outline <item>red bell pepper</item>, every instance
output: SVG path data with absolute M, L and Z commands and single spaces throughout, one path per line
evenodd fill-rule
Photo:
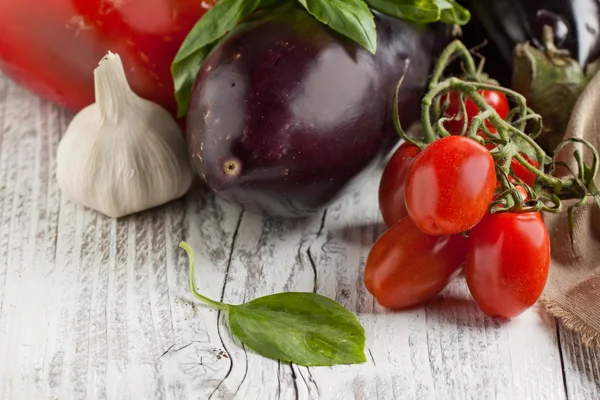
M 117 53 L 121 56 L 130 83 L 134 91 L 143 97 L 160 104 L 172 112 L 177 112 L 170 69 L 171 63 L 186 35 L 196 22 L 217 0 L 0 0 L 0 69 L 17 82 L 44 98 L 64 106 L 75 112 L 94 102 L 93 71 L 102 57 L 109 51 Z

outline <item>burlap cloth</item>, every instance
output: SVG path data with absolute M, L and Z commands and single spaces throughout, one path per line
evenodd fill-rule
M 568 328 L 580 334 L 584 342 L 596 346 L 600 346 L 600 207 L 590 197 L 586 206 L 574 210 L 574 246 L 570 243 L 567 215 L 566 211 L 559 214 L 545 214 L 545 219 L 551 238 L 552 259 L 548 282 L 541 300 L 546 309 Z M 574 108 L 565 136 L 583 138 L 591 142 L 596 148 L 600 150 L 600 74 L 597 74 L 579 98 Z M 571 168 L 576 169 L 572 154 L 575 146 L 569 146 L 558 156 L 569 161 Z M 596 178 L 596 184 L 600 188 L 600 179 Z M 582 149 L 582 154 L 590 154 Z

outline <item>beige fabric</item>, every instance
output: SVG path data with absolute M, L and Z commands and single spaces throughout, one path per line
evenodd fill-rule
M 552 259 L 549 278 L 542 300 L 548 311 L 556 317 L 567 327 L 581 334 L 584 342 L 600 347 L 600 208 L 591 197 L 586 206 L 575 210 L 574 219 L 574 247 L 570 244 L 566 211 L 560 214 L 545 214 L 545 220 L 551 237 Z M 565 137 L 582 137 L 590 142 L 600 150 L 600 74 L 597 74 L 580 97 L 573 111 Z M 573 146 L 569 146 L 559 156 L 572 160 Z M 574 162 L 568 163 L 576 170 Z M 595 182 L 600 188 L 600 178 Z M 583 154 L 589 153 L 582 149 Z

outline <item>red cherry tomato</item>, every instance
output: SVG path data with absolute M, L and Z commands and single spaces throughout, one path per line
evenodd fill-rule
M 529 186 L 531 186 L 535 183 L 536 177 L 537 177 L 535 173 L 531 172 L 524 167 L 520 162 L 513 158 L 511 162 L 511 167 L 516 176 Z M 537 168 L 539 165 L 538 161 L 534 160 L 526 155 L 522 153 L 521 154 L 529 163 Z
M 445 116 L 451 117 L 461 116 L 456 119 L 449 120 L 444 123 L 445 128 L 452 134 L 461 134 L 464 122 L 462 115 L 460 99 L 460 93 L 455 91 L 443 94 L 440 98 L 443 105 L 448 100 L 448 105 L 445 112 Z M 490 90 L 480 90 L 478 93 L 483 97 L 487 104 L 494 108 L 502 119 L 506 118 L 509 112 L 509 104 L 506 96 L 501 92 Z M 465 101 L 465 106 L 468 125 L 472 120 L 479 112 L 479 108 L 468 96 Z M 487 128 L 494 128 L 490 121 L 486 121 Z
M 367 261 L 364 276 L 365 286 L 383 307 L 397 309 L 410 307 L 429 300 L 445 288 L 450 281 L 458 274 L 465 260 L 467 248 L 467 239 L 460 235 L 444 236 L 428 236 L 418 229 L 410 219 L 406 217 L 397 223 L 380 237 L 371 249 Z
M 143 97 L 160 104 L 172 112 L 176 111 L 170 67 L 173 59 L 186 35 L 206 10 L 214 5 L 217 0 L 131 0 L 123 1 L 89 0 L 0 0 L 0 69 L 18 82 L 42 97 L 77 111 L 94 101 L 93 71 L 107 51 L 118 53 L 123 61 L 128 79 L 134 91 Z
M 431 235 L 455 234 L 466 231 L 476 225 L 486 213 L 491 202 L 496 188 L 496 178 L 493 158 L 487 149 L 473 140 L 463 136 L 451 136 L 433 141 L 415 159 L 408 173 L 406 187 L 406 205 L 409 216 L 422 231 Z
M 468 287 L 476 302 L 483 312 L 491 316 L 509 318 L 517 316 L 536 303 L 544 288 L 547 280 L 550 261 L 550 244 L 548 232 L 539 212 L 535 213 L 506 213 L 488 214 L 469 234 L 469 246 L 465 271 Z
M 420 150 L 417 146 L 409 142 L 405 142 L 397 149 L 387 164 L 382 175 L 379 188 L 379 205 L 384 222 L 389 227 L 408 215 L 405 204 L 405 186 L 407 173 L 414 159 L 419 154 Z

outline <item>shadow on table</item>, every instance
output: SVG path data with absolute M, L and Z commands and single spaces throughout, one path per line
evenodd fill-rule
M 365 223 L 330 228 L 328 231 L 329 238 L 333 238 L 345 243 L 350 244 L 371 247 L 380 236 L 385 232 L 387 228 L 383 222 L 374 222 L 370 223 Z
M 433 300 L 426 304 L 425 308 L 428 321 L 433 321 L 439 324 L 471 328 L 482 328 L 499 327 L 506 324 L 509 320 L 501 318 L 493 318 L 486 315 L 479 309 L 472 298 L 452 296 L 443 296 Z
M 510 320 L 499 318 L 493 318 L 486 315 L 479 309 L 473 299 L 465 295 L 454 293 L 448 293 L 442 292 L 442 294 L 426 303 L 402 310 L 389 310 L 378 306 L 373 310 L 360 313 L 381 315 L 386 314 L 404 314 L 409 317 L 424 313 L 428 323 L 435 325 L 441 326 L 483 329 L 490 328 L 498 328 L 508 323 Z

